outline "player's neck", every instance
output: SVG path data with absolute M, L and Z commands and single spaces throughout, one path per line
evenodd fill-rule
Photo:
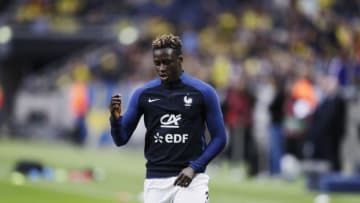
M 166 81 L 162 81 L 162 85 L 166 88 L 171 89 L 182 87 L 183 84 L 181 80 L 181 76 L 183 73 L 183 72 L 182 70 L 178 77 L 175 78 L 171 80 Z

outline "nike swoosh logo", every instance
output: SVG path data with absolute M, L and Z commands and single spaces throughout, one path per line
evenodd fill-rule
M 148 101 L 150 103 L 160 100 L 161 99 L 153 99 L 149 98 Z

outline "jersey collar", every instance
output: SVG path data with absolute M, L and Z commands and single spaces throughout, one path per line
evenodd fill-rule
M 184 78 L 186 74 L 186 73 L 183 72 L 183 74 L 182 72 L 178 80 L 173 81 L 169 82 L 165 82 L 161 81 L 161 84 L 164 88 L 169 89 L 176 89 L 181 88 L 185 85 L 184 84 L 182 81 Z

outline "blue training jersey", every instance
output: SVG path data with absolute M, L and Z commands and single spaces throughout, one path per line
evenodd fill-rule
M 136 127 L 141 116 L 144 115 L 144 121 L 146 129 L 145 142 L 145 156 L 147 160 L 146 167 L 147 169 L 146 178 L 155 178 L 177 176 L 181 170 L 188 166 L 192 167 L 197 173 L 204 172 L 207 165 L 224 147 L 226 142 L 226 137 L 223 118 L 218 98 L 214 89 L 207 84 L 184 73 L 181 74 L 180 80 L 170 83 L 162 83 L 160 79 L 156 79 L 149 82 L 142 87 L 136 90 L 131 99 L 126 113 L 118 120 L 114 120 L 110 117 L 111 129 L 111 134 L 116 145 L 121 146 L 127 143 Z M 206 145 L 205 134 L 205 124 L 208 127 L 211 139 Z

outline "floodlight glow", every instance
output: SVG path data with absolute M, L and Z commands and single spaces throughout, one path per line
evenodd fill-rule
M 125 45 L 129 45 L 133 43 L 138 39 L 139 33 L 137 29 L 133 27 L 127 27 L 123 29 L 119 32 L 118 39 L 120 43 Z
M 9 42 L 11 40 L 12 36 L 12 31 L 10 27 L 8 26 L 1 26 L 0 29 L 0 44 L 5 44 Z

